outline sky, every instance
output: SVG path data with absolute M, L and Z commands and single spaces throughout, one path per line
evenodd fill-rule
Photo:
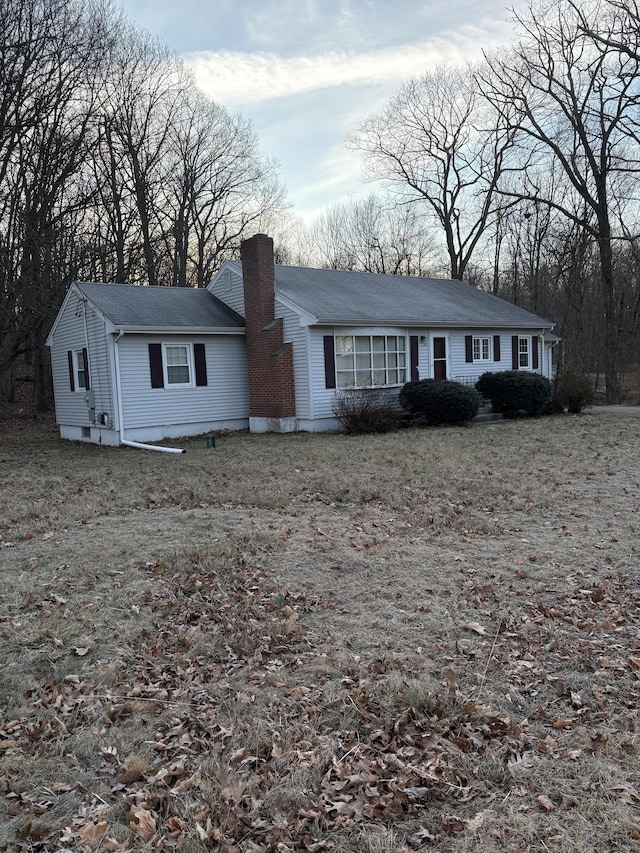
M 344 144 L 368 116 L 380 111 L 404 82 L 444 62 L 462 62 L 481 57 L 482 50 L 497 47 L 511 40 L 513 28 L 511 8 L 523 8 L 524 0 L 321 0 L 120 0 L 119 4 L 132 22 L 160 38 L 192 67 L 199 87 L 217 102 L 251 120 L 265 154 L 275 159 L 295 214 L 310 222 L 326 207 L 372 191 L 373 186 L 362 183 L 362 157 Z

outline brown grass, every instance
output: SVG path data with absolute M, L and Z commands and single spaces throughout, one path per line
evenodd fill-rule
M 335 850 L 368 853 L 433 848 L 445 851 L 629 851 L 640 846 L 638 707 L 640 695 L 640 587 L 637 573 L 640 478 L 639 416 L 598 414 L 512 422 L 484 427 L 414 430 L 380 436 L 222 434 L 210 450 L 203 438 L 187 439 L 183 456 L 62 442 L 47 421 L 6 420 L 0 441 L 0 763 L 0 849 L 15 850 Z

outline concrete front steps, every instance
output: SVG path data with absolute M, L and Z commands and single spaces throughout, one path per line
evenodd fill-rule
M 485 401 L 479 408 L 477 415 L 471 420 L 470 424 L 480 424 L 498 422 L 503 420 L 503 416 L 502 413 L 494 413 L 490 403 Z

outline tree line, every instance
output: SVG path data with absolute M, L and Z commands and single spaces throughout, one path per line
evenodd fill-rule
M 362 155 L 366 178 L 381 183 L 383 190 L 331 206 L 308 227 L 291 217 L 275 165 L 263 156 L 250 123 L 199 93 L 186 66 L 160 42 L 136 29 L 106 0 L 80 4 L 74 0 L 2 0 L 0 22 L 0 396 L 12 397 L 17 359 L 26 353 L 33 364 L 34 392 L 39 408 L 46 406 L 49 383 L 43 343 L 70 281 L 77 279 L 203 287 L 225 258 L 237 255 L 242 237 L 261 229 L 275 235 L 279 261 L 399 275 L 442 275 L 461 278 L 555 321 L 563 341 L 561 367 L 604 375 L 608 401 L 621 399 L 624 366 L 639 362 L 640 268 L 638 173 L 640 162 L 640 18 L 637 0 L 536 0 L 515 21 L 518 35 L 512 44 L 469 66 L 441 66 L 405 83 L 380 112 L 369 117 L 347 143 Z
M 15 364 L 25 355 L 33 366 L 34 394 L 39 410 L 47 407 L 50 382 L 43 344 L 70 282 L 76 279 L 204 287 L 224 258 L 236 253 L 240 240 L 266 216 L 284 209 L 284 195 L 274 163 L 262 155 L 252 124 L 200 93 L 187 67 L 159 41 L 131 25 L 109 0 L 4 0 L 0 5 L 0 394 L 7 400 L 15 395 Z
M 564 339 L 564 367 L 604 374 L 608 402 L 620 401 L 623 391 L 621 376 L 623 365 L 638 361 L 638 309 L 640 305 L 640 226 L 638 187 L 640 160 L 640 16 L 636 0 L 541 0 L 516 17 L 518 37 L 510 47 L 484 55 L 483 62 L 463 67 L 442 67 L 406 83 L 379 114 L 371 116 L 349 142 L 362 153 L 370 176 L 385 181 L 395 208 L 419 208 L 421 218 L 437 235 L 448 274 L 490 288 L 494 293 L 555 320 Z

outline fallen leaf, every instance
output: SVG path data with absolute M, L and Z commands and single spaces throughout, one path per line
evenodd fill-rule
M 134 832 L 145 841 L 150 841 L 156 832 L 156 821 L 152 814 L 149 810 L 139 807 L 133 807 L 129 813 L 128 826 Z
M 541 808 L 545 811 L 550 812 L 554 810 L 554 805 L 550 799 L 547 795 L 541 794 L 536 798 Z
M 84 825 L 79 832 L 80 836 L 85 843 L 94 844 L 100 842 L 106 833 L 109 826 L 105 820 L 98 823 L 91 822 Z

